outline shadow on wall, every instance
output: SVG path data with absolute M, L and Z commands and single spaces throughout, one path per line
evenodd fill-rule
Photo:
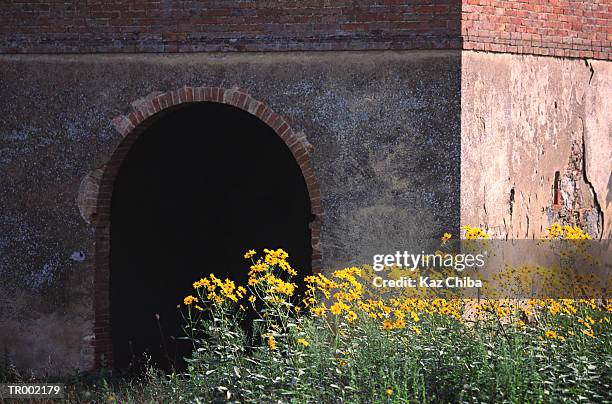
M 220 278 L 228 277 L 244 284 L 249 264 L 242 256 L 247 249 L 282 248 L 289 252 L 291 264 L 300 270 L 300 278 L 311 272 L 311 249 L 309 223 L 311 216 L 309 196 L 301 170 L 287 147 L 271 128 L 254 116 L 231 106 L 213 103 L 199 103 L 184 107 L 158 121 L 141 135 L 124 160 L 114 185 L 111 214 L 110 298 L 114 364 L 118 368 L 127 368 L 140 361 L 145 353 L 151 356 L 153 364 L 165 369 L 185 366 L 181 358 L 190 353 L 189 343 L 175 339 L 184 335 L 181 328 L 181 316 L 177 308 L 184 296 L 192 292 L 191 283 L 212 272 Z

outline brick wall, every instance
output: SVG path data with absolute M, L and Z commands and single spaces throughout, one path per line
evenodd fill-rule
M 463 0 L 462 19 L 462 33 L 465 49 L 471 49 L 489 51 L 573 57 L 583 57 L 612 60 L 612 0 Z
M 460 48 L 460 0 L 220 0 L 204 1 L 180 0 L 1 0 L 0 5 L 0 53 L 129 52 L 250 51 L 297 50 L 386 49 Z
M 210 1 L 174 0 L 0 0 L 0 53 L 171 52 L 379 49 L 458 49 L 463 48 L 488 51 L 594 58 L 612 60 L 612 0 L 274 0 L 214 0 Z

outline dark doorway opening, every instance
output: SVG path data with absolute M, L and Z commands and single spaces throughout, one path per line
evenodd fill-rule
M 300 272 L 299 279 L 311 272 L 311 247 L 309 225 L 311 215 L 309 195 L 301 170 L 287 146 L 270 127 L 253 115 L 232 106 L 214 103 L 199 103 L 180 108 L 160 119 L 140 135 L 123 162 L 114 184 L 111 209 L 110 300 L 113 359 L 116 368 L 123 369 L 138 366 L 145 354 L 151 357 L 152 364 L 166 370 L 184 365 L 182 358 L 190 354 L 190 343 L 175 338 L 183 336 L 182 321 L 177 305 L 192 291 L 192 282 L 212 272 L 220 278 L 229 277 L 239 283 L 245 284 L 249 264 L 242 256 L 247 249 L 284 248 L 290 255 L 289 260 Z

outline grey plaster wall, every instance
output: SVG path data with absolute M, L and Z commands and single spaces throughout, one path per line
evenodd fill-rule
M 372 52 L 155 55 L 0 56 L 0 244 L 0 350 L 7 352 L 12 364 L 55 373 L 75 368 L 86 369 L 92 364 L 93 312 L 94 228 L 81 217 L 77 201 L 83 178 L 104 164 L 121 140 L 110 124 L 116 115 L 125 113 L 130 103 L 152 92 L 191 86 L 239 87 L 288 118 L 294 130 L 302 131 L 315 149 L 313 161 L 322 192 L 324 214 L 321 238 L 324 270 L 371 262 L 373 254 L 405 247 L 412 238 L 438 237 L 445 231 L 457 231 L 459 225 L 461 61 L 460 52 Z

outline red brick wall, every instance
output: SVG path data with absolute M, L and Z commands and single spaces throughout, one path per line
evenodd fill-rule
M 206 1 L 180 0 L 0 0 L 0 53 L 171 52 L 378 49 L 458 49 L 463 48 L 488 51 L 596 58 L 612 60 L 612 0 L 212 0 Z
M 291 50 L 394 49 L 460 48 L 460 0 L 211 0 L 207 1 L 175 0 L 0 0 L 0 53 L 131 52 L 249 51 Z
M 612 0 L 463 0 L 462 19 L 462 33 L 465 49 L 573 57 L 585 57 L 612 60 Z

